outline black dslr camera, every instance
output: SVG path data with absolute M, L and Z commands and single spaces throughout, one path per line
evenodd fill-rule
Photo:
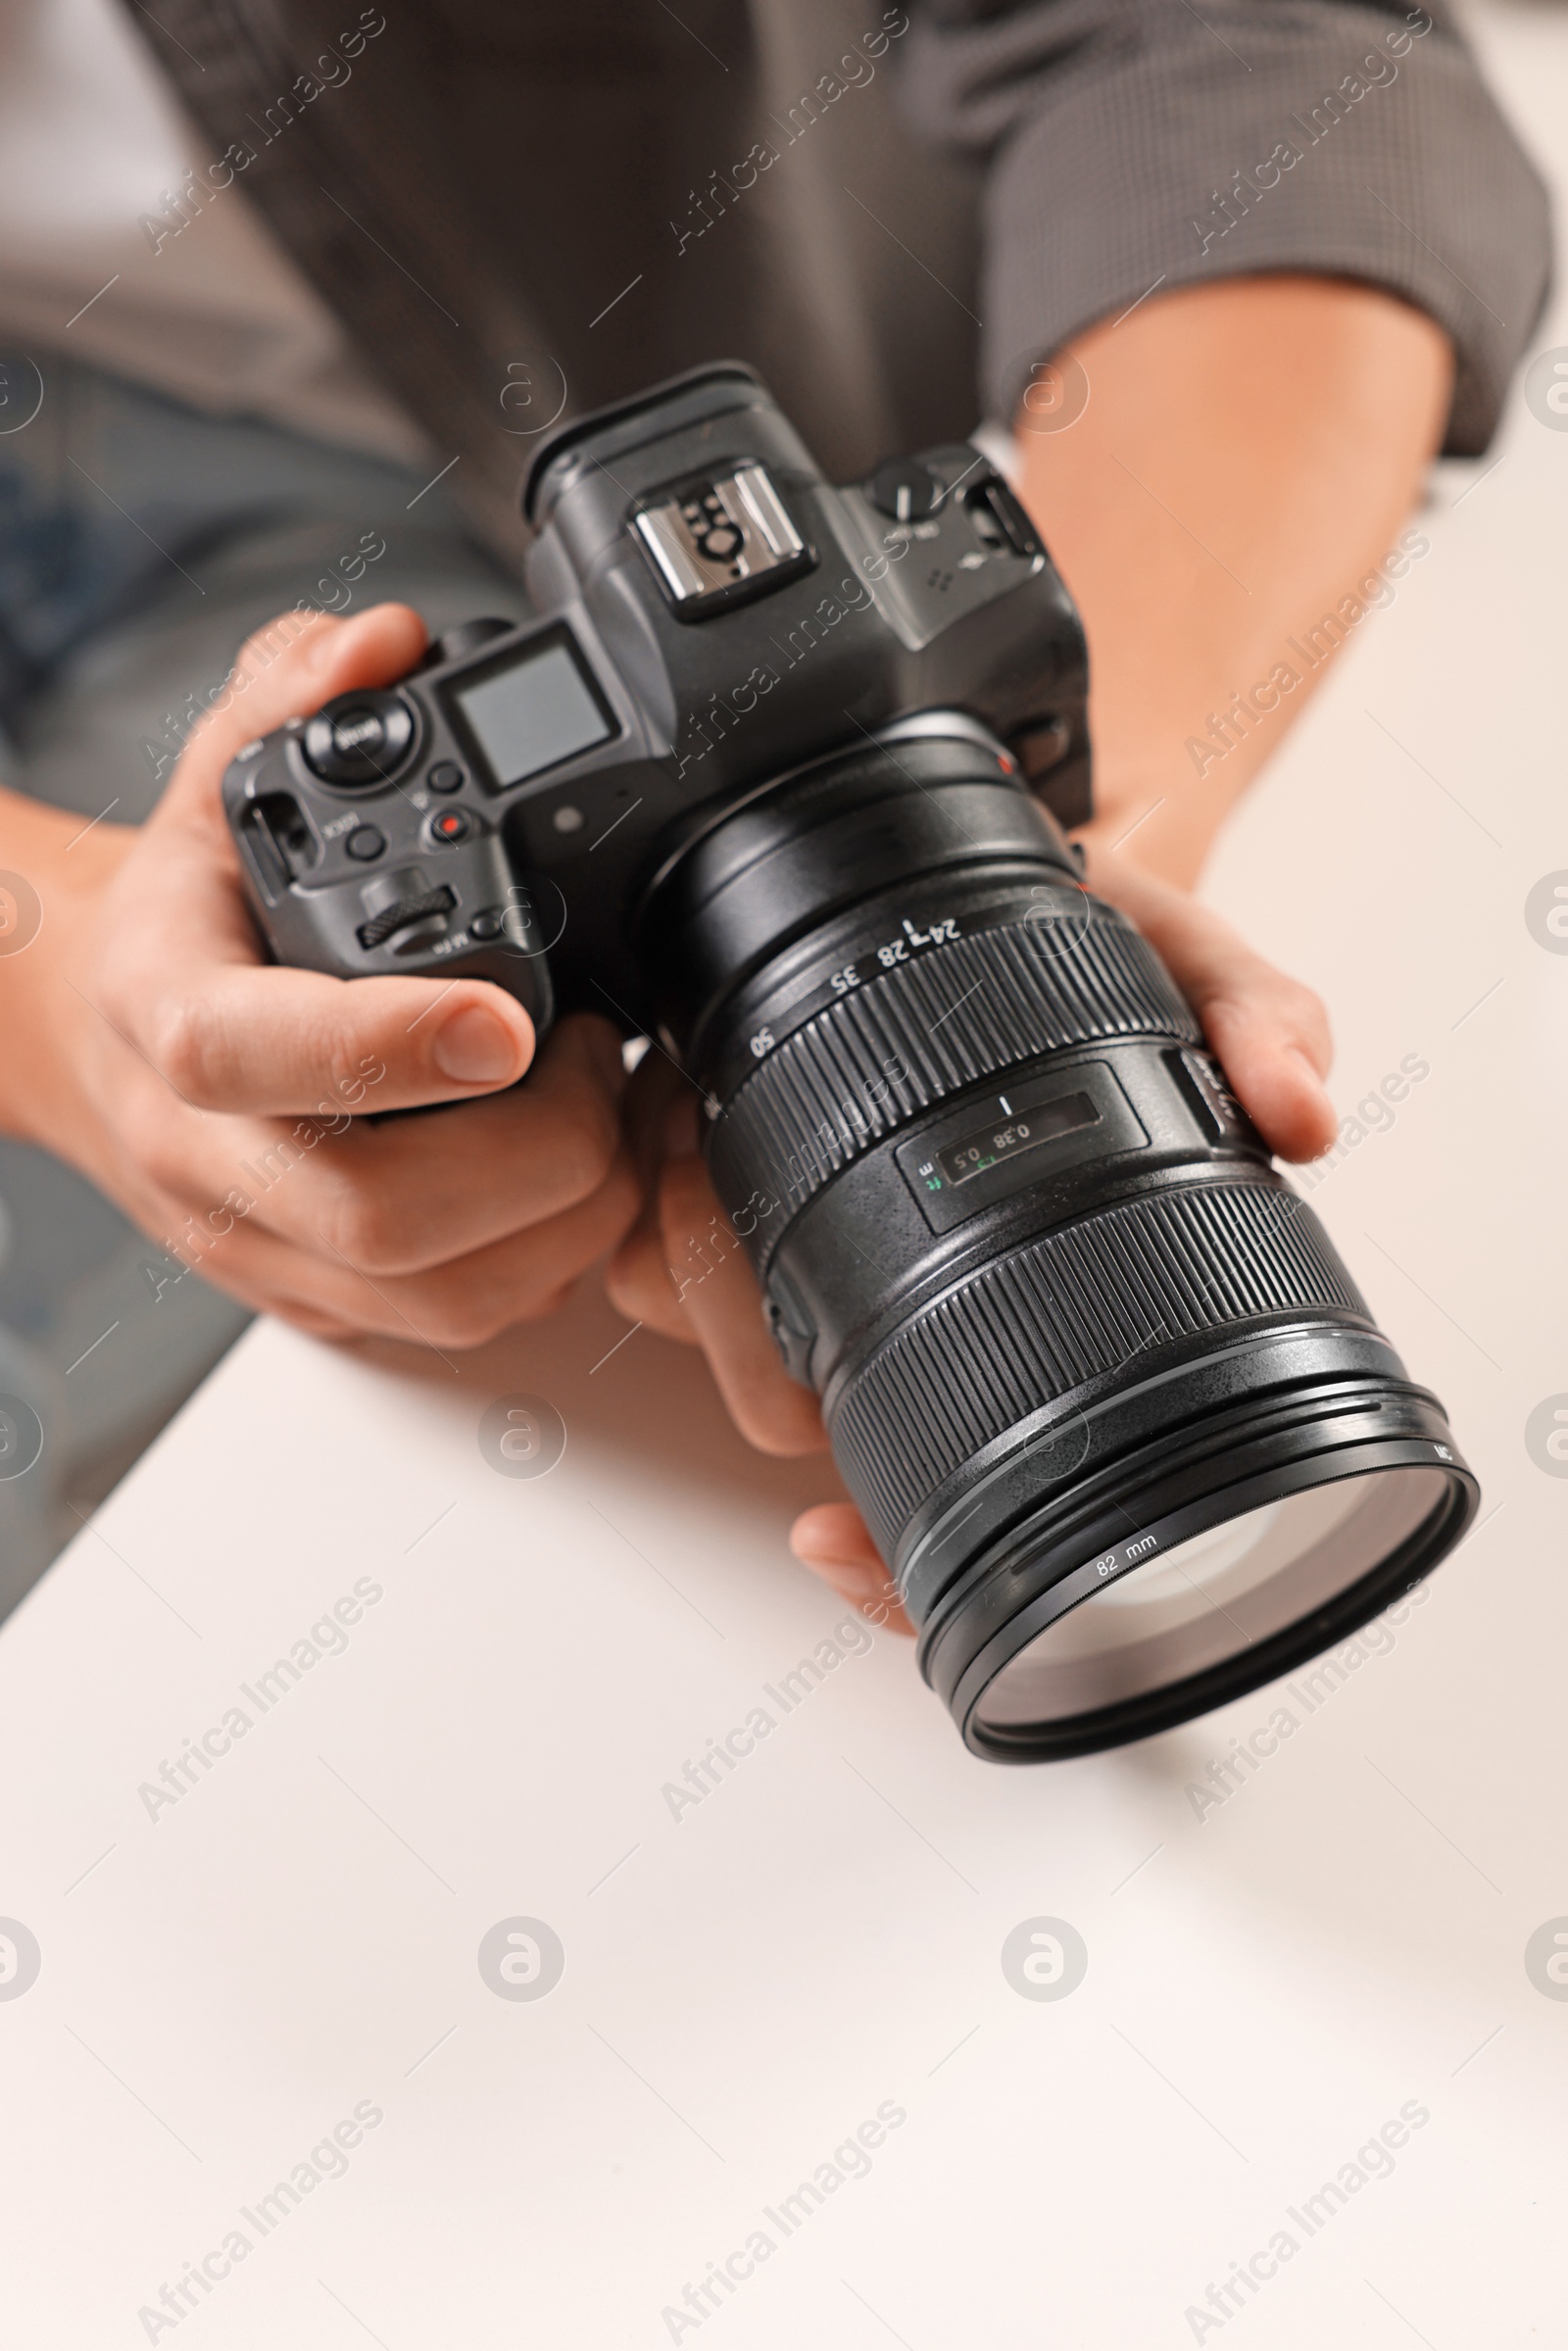
M 791 1373 L 819 1391 L 836 1456 L 920 1633 L 920 1661 L 976 1752 L 1007 1760 L 1075 1753 L 1158 1730 L 1289 1670 L 1384 1608 L 1458 1542 L 1478 1503 L 1437 1399 L 1410 1383 L 1312 1212 L 1282 1183 L 1158 959 L 1124 918 L 1084 891 L 1063 828 L 1089 816 L 1086 645 L 1072 602 L 1006 481 L 967 443 L 887 463 L 861 484 L 832 488 L 751 370 L 710 367 L 557 431 L 529 473 L 531 622 L 474 621 L 446 634 L 396 687 L 349 693 L 239 754 L 222 794 L 258 923 L 276 959 L 331 973 L 481 977 L 514 993 L 543 1031 L 560 1010 L 590 1007 L 659 1041 L 703 1101 L 714 1187 L 762 1282 L 766 1317 Z

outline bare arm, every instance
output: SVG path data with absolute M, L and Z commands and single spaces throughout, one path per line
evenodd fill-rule
M 1071 347 L 1089 381 L 1089 404 L 1069 429 L 1051 428 L 1070 408 L 1026 405 L 1019 418 L 1020 491 L 1080 606 L 1089 635 L 1097 816 L 1087 838 L 1097 847 L 1126 838 L 1127 854 L 1153 873 L 1190 887 L 1225 814 L 1302 708 L 1324 671 L 1291 649 L 1375 571 L 1409 516 L 1447 416 L 1453 360 L 1447 338 L 1431 319 L 1389 295 L 1343 279 L 1283 276 L 1235 279 L 1151 299 L 1119 324 L 1099 324 Z M 1283 665 L 1300 682 L 1251 697 Z

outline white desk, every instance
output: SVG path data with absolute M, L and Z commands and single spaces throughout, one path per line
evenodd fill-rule
M 597 1305 L 452 1370 L 390 1351 L 354 1361 L 266 1326 L 242 1344 L 0 1636 L 0 1905 L 38 1938 L 38 1981 L 0 2008 L 7 2340 L 72 2351 L 170 2340 L 245 2351 L 708 2344 L 754 2351 L 1248 2343 L 1274 2351 L 1567 2343 L 1560 2210 L 1568 2009 L 1527 1979 L 1526 1939 L 1568 1908 L 1561 1799 L 1564 1485 L 1527 1456 L 1526 1416 L 1568 1383 L 1561 1228 L 1568 959 L 1538 948 L 1522 919 L 1530 886 L 1568 861 L 1562 776 L 1560 544 L 1568 435 L 1543 429 L 1516 399 L 1497 466 L 1446 470 L 1419 562 L 1225 843 L 1212 895 L 1332 1001 L 1346 1110 L 1410 1053 L 1431 1072 L 1312 1196 L 1414 1370 L 1442 1393 L 1486 1488 L 1486 1522 L 1396 1634 L 1313 1705 L 1278 1692 L 1114 1756 L 1011 1773 L 970 1759 L 896 1641 L 849 1657 L 788 1714 L 764 1695 L 843 1616 L 787 1559 L 783 1529 L 825 1473 L 759 1463 L 728 1434 L 695 1360 L 641 1334 L 601 1363 L 623 1327 Z M 1568 107 L 1568 24 L 1522 12 L 1484 25 L 1519 115 L 1544 151 Z M 545 1393 L 569 1427 L 565 1458 L 542 1481 L 496 1475 L 475 1441 L 492 1398 Z M 544 1920 L 564 1946 L 564 1976 L 541 2000 L 499 1998 L 479 1975 L 480 1938 L 514 1917 Z M 1068 1998 L 1025 2000 L 1003 1976 L 1004 1938 L 1042 1915 L 1077 1928 L 1089 1972 Z M 662 1788 L 760 1703 L 775 1727 L 724 1783 L 675 1817 Z M 1284 1703 L 1298 1719 L 1275 1754 L 1200 1819 L 1188 1787 Z M 365 1578 L 374 1590 L 338 1653 L 244 1695 Z M 137 1789 L 239 1703 L 250 1727 L 151 1813 Z M 1341 2170 L 1401 2111 L 1428 2117 L 1362 2186 Z M 1260 2252 L 1246 2306 L 1205 2329 L 1185 2313 Z M 210 2282 L 175 2325 L 137 2322 L 204 2255 Z M 701 2320 L 682 2296 L 731 2258 Z

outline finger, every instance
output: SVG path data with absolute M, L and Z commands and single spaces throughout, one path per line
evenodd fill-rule
M 373 1275 L 325 1241 L 317 1250 L 270 1231 L 231 1204 L 204 1218 L 160 1218 L 156 1204 L 143 1218 L 146 1229 L 213 1284 L 260 1310 L 270 1311 L 321 1335 L 371 1334 L 417 1342 L 446 1352 L 478 1347 L 518 1322 L 535 1320 L 554 1310 L 570 1285 L 604 1250 L 631 1213 L 637 1194 L 629 1169 L 564 1216 L 416 1276 Z
M 1322 1080 L 1332 1060 L 1332 1044 L 1326 1010 L 1314 993 L 1259 957 L 1223 918 L 1173 887 L 1102 850 L 1091 857 L 1090 886 L 1132 917 L 1194 1008 L 1236 1092 L 1272 1150 L 1293 1160 L 1310 1159 L 1329 1147 L 1338 1125 L 1335 1109 Z
M 623 1105 L 623 1125 L 643 1193 L 641 1214 L 606 1267 L 606 1289 L 612 1302 L 629 1320 L 685 1344 L 697 1344 L 697 1333 L 681 1305 L 666 1253 L 660 1197 L 664 1160 L 691 1156 L 697 1151 L 697 1115 L 689 1083 L 672 1064 L 650 1053 L 632 1077 Z
M 349 620 L 315 612 L 286 612 L 264 624 L 246 642 L 207 716 L 194 731 L 156 814 L 166 824 L 190 820 L 223 825 L 216 788 L 230 760 L 246 743 L 317 709 L 338 694 L 355 688 L 387 686 L 408 673 L 425 648 L 427 633 L 420 615 L 405 605 L 383 603 Z
M 823 1504 L 804 1512 L 791 1530 L 790 1543 L 797 1557 L 870 1620 L 912 1638 L 913 1630 L 900 1600 L 898 1590 L 858 1511 L 849 1504 Z
M 172 1191 L 220 1199 L 232 1184 L 249 1193 L 259 1222 L 309 1247 L 334 1247 L 371 1273 L 410 1273 L 442 1264 L 554 1217 L 595 1194 L 618 1167 L 617 1221 L 605 1246 L 618 1240 L 635 1214 L 639 1197 L 619 1138 L 615 1103 L 622 1074 L 617 1036 L 596 1015 L 573 1015 L 551 1035 L 525 1084 L 496 1098 L 415 1117 L 375 1120 L 361 1117 L 324 1132 L 319 1117 L 290 1121 L 169 1119 L 167 1102 L 148 1118 L 141 1148 L 160 1180 Z M 370 1085 L 356 1107 L 372 1111 L 384 1088 Z
M 630 1322 L 685 1345 L 700 1345 L 698 1332 L 681 1304 L 667 1265 L 657 1190 L 651 1202 L 642 1195 L 638 1219 L 617 1247 L 606 1267 L 606 1293 L 614 1308 Z
M 815 1397 L 787 1376 L 763 1321 L 759 1288 L 738 1239 L 720 1207 L 701 1159 L 694 1155 L 673 1160 L 665 1169 L 661 1192 L 661 1213 L 666 1260 L 676 1281 L 680 1307 L 707 1355 L 727 1409 L 746 1439 L 763 1452 L 791 1455 L 824 1449 L 826 1442 Z
M 380 1111 L 482 1097 L 516 1083 L 532 1059 L 536 1035 L 527 1012 L 500 988 L 476 979 L 445 983 L 388 976 L 343 981 L 300 969 L 189 960 L 134 985 L 122 960 L 108 974 L 105 1010 L 179 1099 L 197 1109 L 277 1115 L 336 1115 L 344 1108 Z
M 1314 1023 L 1310 1010 L 1292 1002 L 1296 985 L 1267 973 L 1262 980 L 1215 992 L 1200 1008 L 1207 1040 L 1223 1065 L 1236 1092 L 1271 1149 L 1289 1161 L 1309 1162 L 1330 1147 L 1337 1133 L 1338 1115 L 1319 1074 L 1320 1062 L 1313 1044 Z

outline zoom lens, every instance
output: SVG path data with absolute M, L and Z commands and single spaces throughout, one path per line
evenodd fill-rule
M 1238 1695 L 1344 1639 L 1432 1568 L 1471 1523 L 1479 1496 L 1435 1397 L 1409 1381 L 1314 1214 L 1281 1180 L 1159 960 L 1128 922 L 1082 888 L 1070 849 L 997 744 L 966 717 L 929 714 L 783 782 L 671 848 L 643 900 L 637 943 L 677 1053 L 708 1097 L 713 1183 L 762 1281 L 768 1321 L 791 1372 L 819 1391 L 838 1465 L 888 1562 L 919 1638 L 920 1664 L 976 1752 L 1004 1761 L 1072 1755 L 1152 1733 Z

